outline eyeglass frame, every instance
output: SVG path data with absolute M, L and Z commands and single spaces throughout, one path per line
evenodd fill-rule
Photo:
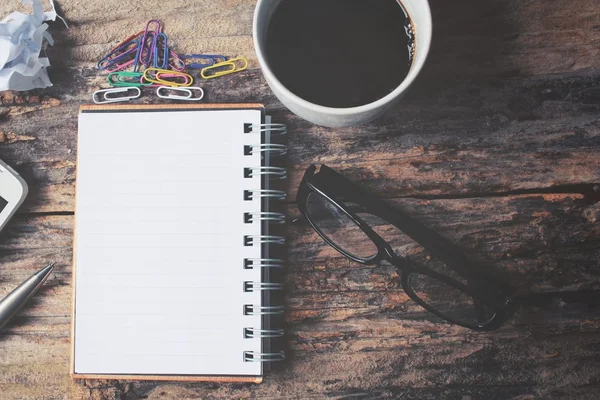
M 396 267 L 399 272 L 402 289 L 411 299 L 431 313 L 451 323 L 477 331 L 492 331 L 498 329 L 515 313 L 519 306 L 514 297 L 515 291 L 510 286 L 484 271 L 473 267 L 460 248 L 439 234 L 396 208 L 391 206 L 376 196 L 364 190 L 356 184 L 325 165 L 321 166 L 318 173 L 315 165 L 311 165 L 306 171 L 299 187 L 296 202 L 301 213 L 311 226 L 326 242 L 340 253 L 354 261 L 364 265 L 373 265 L 385 260 Z M 484 323 L 476 325 L 466 324 L 439 311 L 422 300 L 414 291 L 409 282 L 412 273 L 423 274 L 438 280 L 459 290 L 473 298 L 474 302 L 481 302 L 495 312 L 494 316 Z M 310 193 L 318 195 L 335 206 L 355 223 L 377 247 L 377 254 L 367 258 L 361 258 L 345 250 L 328 237 L 311 218 L 306 208 Z M 468 281 L 467 285 L 397 254 L 388 242 L 379 235 L 362 219 L 355 212 L 348 202 L 353 203 L 361 207 L 358 211 L 377 216 L 399 229 L 418 243 L 438 259 Z

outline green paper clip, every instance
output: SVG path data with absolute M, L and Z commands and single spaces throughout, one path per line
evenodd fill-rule
M 108 75 L 107 80 L 110 85 L 114 87 L 144 87 L 149 86 L 153 83 L 142 83 L 143 73 L 139 72 L 125 72 L 121 71 L 119 72 L 113 72 Z

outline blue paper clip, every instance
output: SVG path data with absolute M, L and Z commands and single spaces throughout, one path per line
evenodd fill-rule
M 168 39 L 166 34 L 160 31 L 156 36 L 154 43 L 153 58 L 153 67 L 161 69 L 168 69 L 169 61 L 169 56 Z M 159 42 L 161 38 L 163 39 L 162 60 L 160 60 Z
M 110 68 L 118 64 L 118 62 L 129 56 L 133 55 L 136 51 L 138 45 L 138 41 L 134 39 L 126 43 L 119 46 L 106 55 L 98 62 L 97 67 L 100 70 L 105 70 Z
M 204 57 L 208 57 L 213 59 L 214 63 L 224 62 L 228 60 L 228 57 L 223 55 L 213 54 L 203 54 Z
M 218 62 L 226 61 L 227 57 L 222 55 L 210 54 L 192 54 L 188 55 L 180 55 L 179 57 L 182 59 L 193 59 L 209 61 L 206 63 L 192 63 L 186 64 L 186 67 L 192 69 L 202 69 L 213 65 Z

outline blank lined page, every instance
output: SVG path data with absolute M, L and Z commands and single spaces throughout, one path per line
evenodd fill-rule
M 83 112 L 79 118 L 76 212 L 74 363 L 74 374 L 225 375 L 262 375 L 262 363 L 244 362 L 243 351 L 261 352 L 261 339 L 244 338 L 243 331 L 246 327 L 261 328 L 261 316 L 245 316 L 242 309 L 245 304 L 261 305 L 261 292 L 243 292 L 243 281 L 261 281 L 261 271 L 243 269 L 243 258 L 261 258 L 260 246 L 244 246 L 244 235 L 261 235 L 260 221 L 244 223 L 244 212 L 261 212 L 260 198 L 244 201 L 243 190 L 261 189 L 261 177 L 244 178 L 244 167 L 261 166 L 260 154 L 244 155 L 244 145 L 260 144 L 260 133 L 244 133 L 244 123 L 261 124 L 261 111 L 257 109 L 138 112 Z

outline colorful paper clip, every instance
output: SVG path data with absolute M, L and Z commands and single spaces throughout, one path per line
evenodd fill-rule
M 143 66 L 147 67 L 151 67 L 153 62 L 154 52 L 156 49 L 157 33 L 152 31 L 148 31 L 143 37 L 138 52 L 138 60 Z
M 245 70 L 248 66 L 248 62 L 246 58 L 242 57 L 238 57 L 230 60 L 212 65 L 201 70 L 201 76 L 206 79 L 210 79 L 234 73 L 239 72 Z
M 117 63 L 111 63 L 110 67 L 106 68 L 105 71 L 110 73 L 114 72 L 121 71 L 130 67 L 135 61 L 136 60 L 132 59 L 131 60 L 120 63 L 116 62 Z
M 153 61 L 152 66 L 156 68 L 164 69 L 168 69 L 169 63 L 169 56 L 168 39 L 165 33 L 161 32 L 157 34 L 156 39 L 154 44 L 153 55 Z M 162 52 L 159 47 L 159 44 L 162 40 Z M 161 58 L 161 53 L 163 54 Z
M 146 25 L 146 27 L 140 41 L 137 51 L 136 58 L 134 64 L 134 72 L 138 72 L 138 68 L 140 64 L 146 67 L 150 67 L 153 60 L 153 54 L 156 47 L 156 42 L 158 35 L 161 31 L 161 26 L 159 21 L 155 20 L 150 20 Z M 149 29 L 152 23 L 157 24 L 157 29 L 154 31 Z
M 217 63 L 227 61 L 227 57 L 222 55 L 210 54 L 192 54 L 188 55 L 181 55 L 180 58 L 184 60 L 202 60 L 206 62 L 202 63 L 187 63 L 185 67 L 192 69 L 202 69 L 207 67 L 212 66 Z
M 186 67 L 185 63 L 176 52 L 170 49 L 169 52 L 169 67 L 173 70 L 180 72 L 184 71 Z
M 107 80 L 110 85 L 114 87 L 141 87 L 150 86 L 152 83 L 142 83 L 141 78 L 143 77 L 143 73 L 139 72 L 119 71 L 121 72 L 113 72 L 108 74 Z
M 202 88 L 196 87 L 187 87 L 183 88 L 179 87 L 173 87 L 161 86 L 157 88 L 157 95 L 159 98 L 176 100 L 193 101 L 198 101 L 202 100 L 204 96 L 204 92 Z M 193 97 L 193 90 L 199 91 L 198 97 Z M 168 92 L 184 93 L 185 96 L 174 94 Z M 166 91 L 168 94 L 162 94 L 161 91 Z
M 136 53 L 138 45 L 138 41 L 134 39 L 134 40 L 121 44 L 112 50 L 106 55 L 102 59 L 97 65 L 99 70 L 108 70 L 116 68 L 122 68 L 124 64 L 134 60 Z
M 213 62 L 216 63 L 228 61 L 228 57 L 223 55 L 213 54 L 204 54 L 203 56 L 211 58 L 215 61 Z
M 172 87 L 184 87 L 191 86 L 193 82 L 193 78 L 191 75 L 176 71 L 161 69 L 152 67 L 145 70 L 142 78 L 142 82 L 145 81 L 150 83 L 154 83 L 160 85 Z
M 98 64 L 98 69 L 111 72 L 126 68 L 134 62 L 134 58 L 137 57 L 137 49 L 139 46 L 139 38 L 144 32 L 143 30 L 128 37 L 111 49 L 108 54 L 104 56 Z
M 128 101 L 141 97 L 141 92 L 140 88 L 136 87 L 122 87 L 120 88 L 115 88 L 99 90 L 93 93 L 92 97 L 95 104 L 103 104 Z M 122 96 L 109 96 L 112 94 L 126 94 Z M 129 92 L 132 91 L 138 92 L 134 95 L 130 95 Z M 99 96 L 102 95 L 102 97 Z

